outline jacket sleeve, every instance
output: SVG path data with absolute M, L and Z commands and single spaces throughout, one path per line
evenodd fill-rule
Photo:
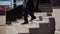
M 23 8 L 25 8 L 27 4 L 28 0 L 23 0 Z

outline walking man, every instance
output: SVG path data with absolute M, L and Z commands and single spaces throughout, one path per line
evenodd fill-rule
M 21 24 L 28 24 L 28 13 L 31 17 L 31 21 L 30 19 L 31 22 L 33 20 L 37 18 L 34 16 L 34 7 L 33 0 L 23 0 L 23 8 L 22 6 L 24 18 L 24 23 Z

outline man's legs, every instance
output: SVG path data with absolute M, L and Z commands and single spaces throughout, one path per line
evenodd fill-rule
M 37 18 L 34 16 L 34 11 L 32 9 L 30 12 L 29 10 L 30 17 L 31 15 L 31 20 L 30 21 L 34 20 L 35 19 Z
M 21 24 L 28 24 L 28 14 L 27 10 L 23 10 L 24 21 L 25 22 Z

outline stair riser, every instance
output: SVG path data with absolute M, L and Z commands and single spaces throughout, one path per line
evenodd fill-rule
M 60 34 L 60 31 L 55 31 L 55 34 Z
M 47 14 L 43 14 L 45 15 L 35 15 L 36 17 L 40 16 L 45 17 L 43 16 L 47 16 Z
M 49 5 L 39 5 L 38 9 L 41 11 L 52 11 L 52 7 Z
M 49 19 L 47 18 L 43 18 L 43 21 L 49 21 Z
M 40 6 L 37 8 L 50 8 L 51 9 L 53 7 L 47 6 Z
M 53 11 L 51 9 L 45 8 L 39 8 L 40 11 Z

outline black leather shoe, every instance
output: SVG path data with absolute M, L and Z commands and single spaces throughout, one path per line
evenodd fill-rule
M 35 15 L 34 17 L 32 17 L 30 21 L 32 21 L 32 20 L 36 19 Z
M 6 22 L 7 26 L 8 25 L 12 24 L 10 20 L 9 22 Z
M 27 24 L 29 23 L 25 22 L 23 23 L 22 24 L 22 25 Z

